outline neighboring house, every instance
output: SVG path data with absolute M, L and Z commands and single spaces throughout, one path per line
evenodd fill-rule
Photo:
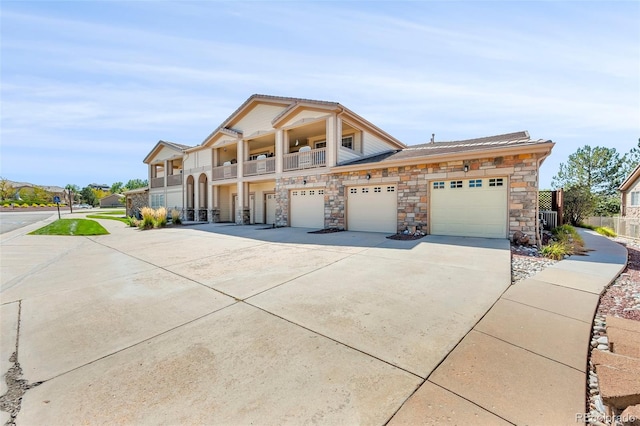
M 42 186 L 36 185 L 26 182 L 20 182 L 8 181 L 15 191 L 15 199 L 21 199 L 19 194 L 21 190 L 32 191 L 37 186 L 50 193 L 52 197 L 58 196 L 62 200 L 66 200 L 66 191 L 64 188 L 57 186 Z
M 418 228 L 432 234 L 506 238 L 518 230 L 536 237 L 538 209 L 538 172 L 540 164 L 550 153 L 554 144 L 549 140 L 532 140 L 527 131 L 463 141 L 430 143 L 408 146 L 339 103 L 254 94 L 199 145 L 192 147 L 160 141 L 143 161 L 149 165 L 150 205 L 183 208 L 189 220 L 197 219 L 215 222 L 260 223 L 309 228 L 342 228 L 350 230 L 394 233 L 408 229 Z M 168 176 L 182 176 L 180 183 L 170 180 Z
M 636 167 L 625 180 L 619 188 L 621 195 L 621 216 L 631 218 L 640 219 L 640 163 Z
M 149 206 L 149 187 L 144 187 L 126 191 L 122 194 L 125 196 L 126 213 L 127 217 L 138 217 L 141 209 Z
M 109 191 L 111 187 L 109 185 L 105 184 L 102 184 L 92 183 L 88 185 L 88 187 L 96 190 Z
M 124 206 L 125 196 L 121 194 L 112 194 L 102 198 L 99 200 L 101 208 L 110 207 L 120 207 Z

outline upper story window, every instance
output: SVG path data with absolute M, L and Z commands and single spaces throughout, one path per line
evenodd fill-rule
M 631 192 L 631 206 L 640 206 L 640 192 L 636 191 L 635 192 Z
M 342 147 L 347 148 L 353 150 L 354 148 L 354 136 L 352 135 L 348 136 L 346 136 L 342 137 Z
M 314 149 L 325 148 L 326 146 L 326 140 L 322 140 L 314 143 Z

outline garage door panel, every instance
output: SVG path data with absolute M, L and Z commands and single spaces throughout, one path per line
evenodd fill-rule
M 369 185 L 367 186 L 355 187 L 349 188 L 348 192 L 347 209 L 347 229 L 354 231 L 377 232 L 384 232 L 395 233 L 397 230 L 397 187 L 394 185 Z
M 290 212 L 291 216 L 290 223 L 292 227 L 300 227 L 321 229 L 324 228 L 324 190 L 292 190 L 290 193 Z
M 438 187 L 435 182 L 430 185 L 431 217 L 431 233 L 437 235 L 446 235 L 495 238 L 506 238 L 507 228 L 507 191 L 505 178 L 498 179 L 502 185 L 498 186 L 490 186 L 490 178 L 468 180 L 442 181 Z M 462 187 L 455 187 L 451 182 L 461 182 Z M 496 178 L 491 178 L 491 184 L 497 185 Z

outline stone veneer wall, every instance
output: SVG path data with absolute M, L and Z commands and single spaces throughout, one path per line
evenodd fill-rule
M 397 230 L 402 231 L 408 227 L 415 227 L 428 230 L 429 183 L 433 180 L 476 178 L 487 177 L 508 177 L 509 238 L 517 231 L 525 232 L 533 241 L 537 239 L 537 207 L 538 203 L 537 156 L 530 154 L 521 155 L 486 158 L 464 161 L 456 161 L 374 169 L 325 175 L 300 176 L 280 179 L 276 182 L 277 203 L 276 212 L 276 225 L 281 226 L 288 226 L 289 204 L 289 190 L 304 188 L 325 189 L 325 228 L 346 228 L 346 213 L 347 203 L 345 187 L 357 185 L 373 185 L 379 183 L 397 183 L 398 205 Z M 469 172 L 464 172 L 464 164 L 469 165 Z M 371 179 L 365 179 L 368 172 Z
M 149 192 L 140 192 L 126 195 L 127 200 L 126 203 L 126 212 L 127 216 L 136 216 L 141 209 L 150 205 L 149 200 Z M 130 206 L 129 200 L 131 200 L 131 204 Z

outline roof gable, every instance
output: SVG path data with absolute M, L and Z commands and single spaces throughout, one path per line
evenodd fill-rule
M 186 145 L 160 140 L 145 158 L 142 163 L 149 163 L 156 157 L 165 149 L 167 149 L 175 152 L 175 155 L 181 155 L 190 147 Z
M 625 191 L 634 185 L 635 182 L 639 179 L 640 179 L 640 162 L 635 168 L 623 182 L 620 186 L 619 189 L 621 191 Z

